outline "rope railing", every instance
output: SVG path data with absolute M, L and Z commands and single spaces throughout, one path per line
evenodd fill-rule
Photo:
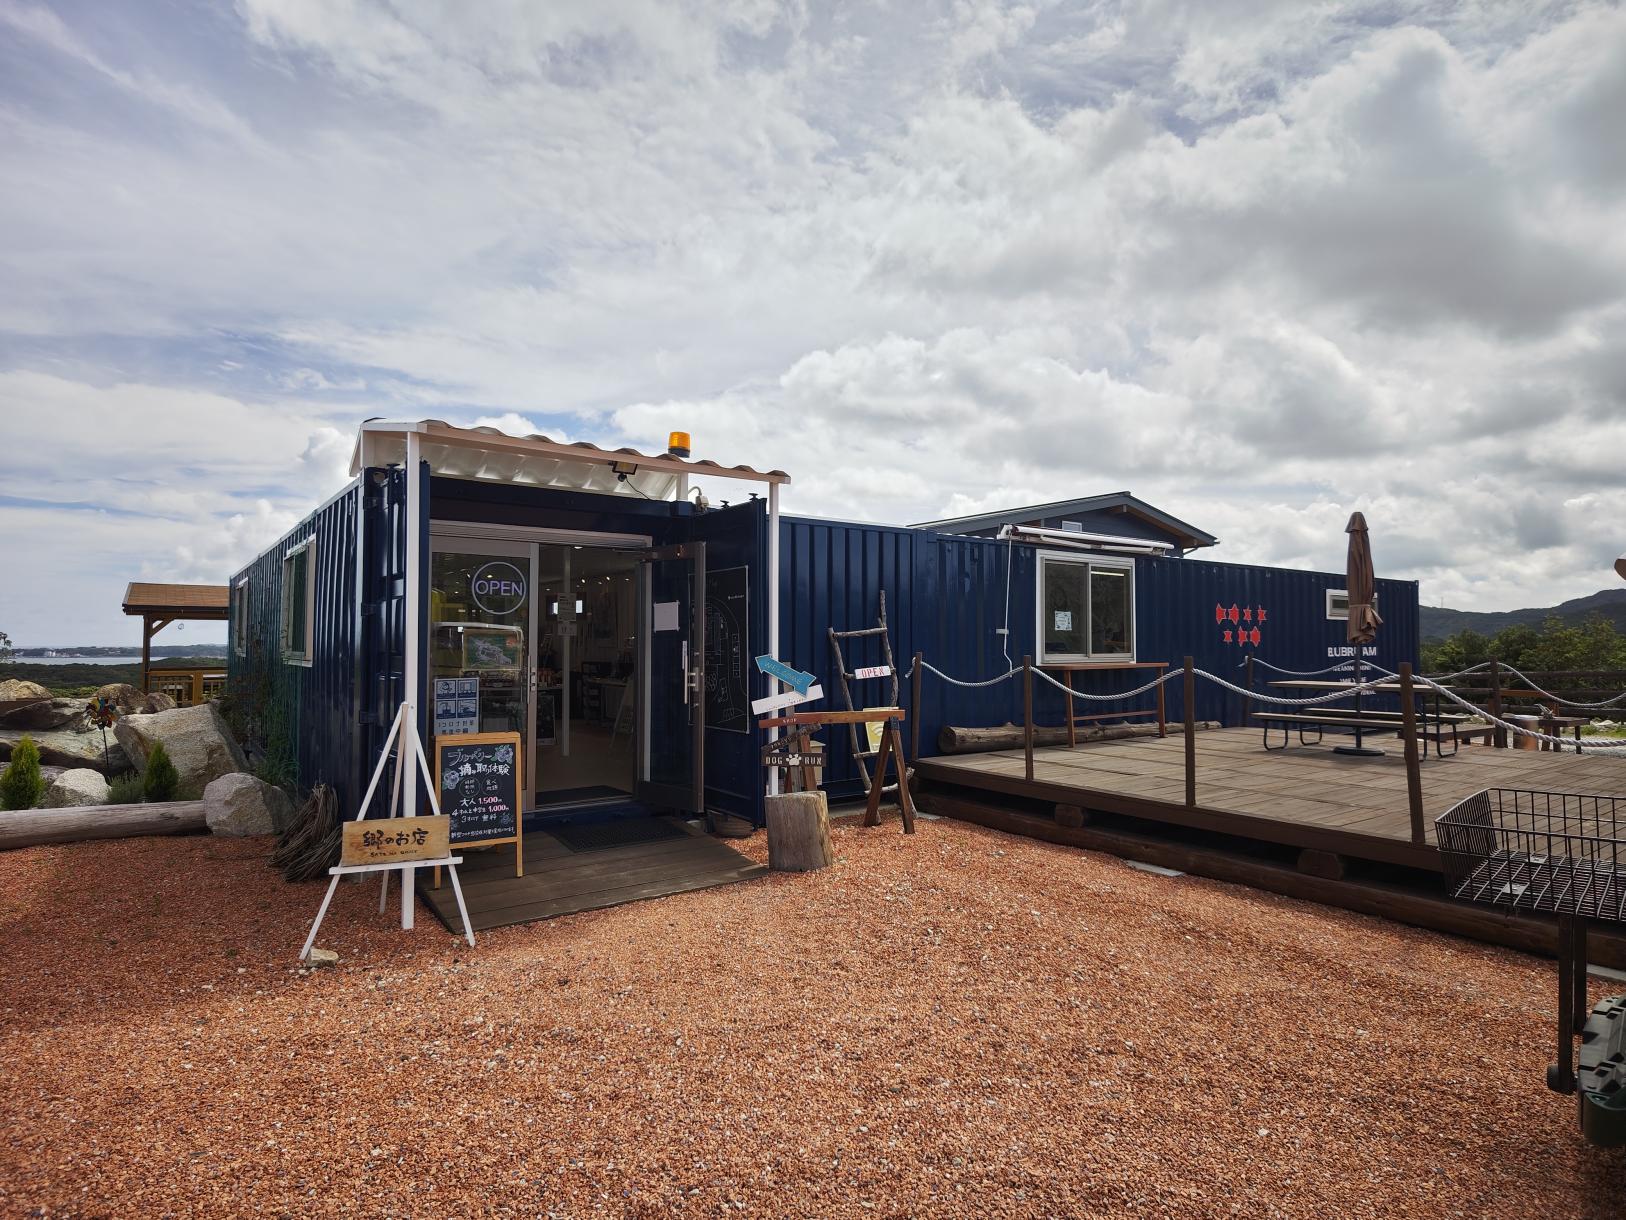
M 1238 662 L 1237 668 L 1244 668 L 1251 662 L 1256 666 L 1266 668 L 1278 673 L 1298 677 L 1316 677 L 1353 668 L 1355 662 L 1353 658 L 1322 669 L 1301 671 L 1275 665 L 1253 655 Z
M 1323 694 L 1299 698 L 1270 694 L 1242 687 L 1222 677 L 1196 667 L 1192 675 L 1208 680 L 1222 689 L 1257 703 L 1285 707 L 1310 707 L 1333 703 L 1359 693 L 1395 694 L 1392 683 L 1400 677 L 1396 672 L 1363 660 L 1363 668 L 1371 668 L 1381 675 L 1373 680 L 1354 683 Z M 1465 699 L 1434 678 L 1419 675 L 1412 678 L 1416 690 L 1432 690 L 1473 715 L 1508 732 L 1554 746 L 1596 751 L 1626 748 L 1626 738 L 1578 741 L 1554 735 L 1508 720 Z M 1031 672 L 1070 699 L 1104 703 L 1132 699 L 1183 677 L 1183 670 L 1174 670 L 1131 690 L 1100 694 L 1071 689 L 1037 666 Z M 984 680 L 963 680 L 947 674 L 919 657 L 918 668 L 962 689 L 986 689 L 1023 673 L 1022 667 L 1015 667 L 1002 674 Z M 906 677 L 913 677 L 916 669 L 913 663 Z M 1624 694 L 1612 703 L 1626 699 Z
M 1511 665 L 1503 664 L 1502 669 L 1522 680 L 1531 688 L 1532 692 L 1561 706 L 1579 709 L 1597 709 L 1614 708 L 1626 700 L 1626 690 L 1604 701 L 1594 702 L 1586 702 L 1569 700 L 1545 690 L 1524 673 Z M 1461 675 L 1449 675 L 1444 680 Z

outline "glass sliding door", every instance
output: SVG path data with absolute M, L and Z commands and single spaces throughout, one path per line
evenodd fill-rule
M 431 535 L 429 650 L 431 729 L 436 736 L 466 733 L 516 732 L 528 743 L 535 740 L 535 642 L 536 624 L 534 546 L 524 543 Z M 523 773 L 528 790 L 534 783 L 534 766 L 527 766 Z
M 639 579 L 640 641 L 643 658 L 640 673 L 643 736 L 639 740 L 638 799 L 657 807 L 697 813 L 704 812 L 705 634 L 706 565 L 704 542 L 696 542 L 645 552 Z

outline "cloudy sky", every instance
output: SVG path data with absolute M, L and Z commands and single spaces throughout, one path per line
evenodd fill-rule
M 0 626 L 25 645 L 131 640 L 117 603 L 129 578 L 218 581 L 342 484 L 355 425 L 366 416 L 496 422 L 512 430 L 659 448 L 672 426 L 693 431 L 699 455 L 789 469 L 788 510 L 896 522 L 1126 488 L 1221 537 L 1218 559 L 1341 569 L 1346 513 L 1365 510 L 1381 575 L 1419 578 L 1425 602 L 1480 609 L 1546 604 L 1606 587 L 1626 532 L 1626 12 L 1603 3 L 1202 0 L 815 3 L 520 0 L 133 0 L 118 5 L 0 1 Z

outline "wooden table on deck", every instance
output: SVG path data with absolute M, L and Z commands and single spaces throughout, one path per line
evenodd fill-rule
M 1076 746 L 1076 727 L 1079 722 L 1137 717 L 1155 716 L 1160 737 L 1167 737 L 1164 686 L 1160 683 L 1156 688 L 1156 708 L 1084 714 L 1075 713 L 1073 699 L 1069 693 L 1066 719 L 1069 747 Z M 1074 690 L 1072 676 L 1076 672 L 1090 672 L 1110 670 L 1149 670 L 1166 671 L 1169 666 L 1167 662 L 1080 662 L 1076 663 L 1056 663 L 1040 665 L 1041 669 L 1058 671 L 1062 674 L 1066 688 L 1070 692 Z
M 1353 710 L 1355 720 L 1362 719 L 1359 685 L 1355 681 L 1338 679 L 1284 679 L 1271 681 L 1269 685 L 1275 688 L 1293 689 L 1324 693 L 1341 690 L 1349 690 L 1354 694 L 1355 702 Z M 1363 743 L 1364 730 L 1358 725 L 1353 729 L 1355 740 L 1354 752 L 1374 755 L 1382 752 L 1366 750 Z M 1402 688 L 1398 682 L 1379 683 L 1373 689 L 1380 692 L 1400 694 Z M 1374 727 L 1384 727 L 1377 719 L 1373 718 Z M 1351 753 L 1346 747 L 1336 747 L 1340 752 Z M 1415 687 L 1413 693 L 1420 693 Z

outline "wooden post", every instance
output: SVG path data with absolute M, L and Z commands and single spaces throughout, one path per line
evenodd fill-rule
M 1033 742 L 1034 738 L 1032 673 L 1031 656 L 1026 653 L 1023 657 L 1024 742 L 1025 764 L 1025 775 L 1030 783 L 1034 777 Z
M 910 758 L 918 763 L 920 753 L 921 697 L 923 652 L 917 651 L 913 656 L 911 687 L 911 702 L 909 713 L 912 720 Z
M 153 632 L 151 616 L 143 615 L 143 640 L 141 670 L 141 690 L 143 695 L 150 693 L 150 644 Z
M 1246 657 L 1245 680 L 1244 684 L 1250 694 L 1243 697 L 1242 704 L 1242 723 L 1244 727 L 1248 722 L 1251 712 L 1251 692 L 1254 687 L 1254 655 L 1250 652 Z
M 1489 710 L 1498 718 L 1502 718 L 1501 681 L 1499 660 L 1493 659 L 1491 663 L 1491 681 L 1492 685 Z M 1506 730 L 1497 724 L 1494 728 L 1493 743 L 1495 748 L 1506 748 L 1509 744 Z
M 1185 775 L 1186 787 L 1185 800 L 1187 808 L 1195 808 L 1196 802 L 1195 719 L 1194 715 L 1195 687 L 1194 660 L 1188 654 L 1184 659 L 1183 705 L 1185 740 Z
M 1402 731 L 1412 840 L 1413 844 L 1421 846 L 1426 843 L 1423 799 L 1422 795 L 1412 668 L 1410 662 L 1401 662 L 1398 673 L 1401 690 Z

